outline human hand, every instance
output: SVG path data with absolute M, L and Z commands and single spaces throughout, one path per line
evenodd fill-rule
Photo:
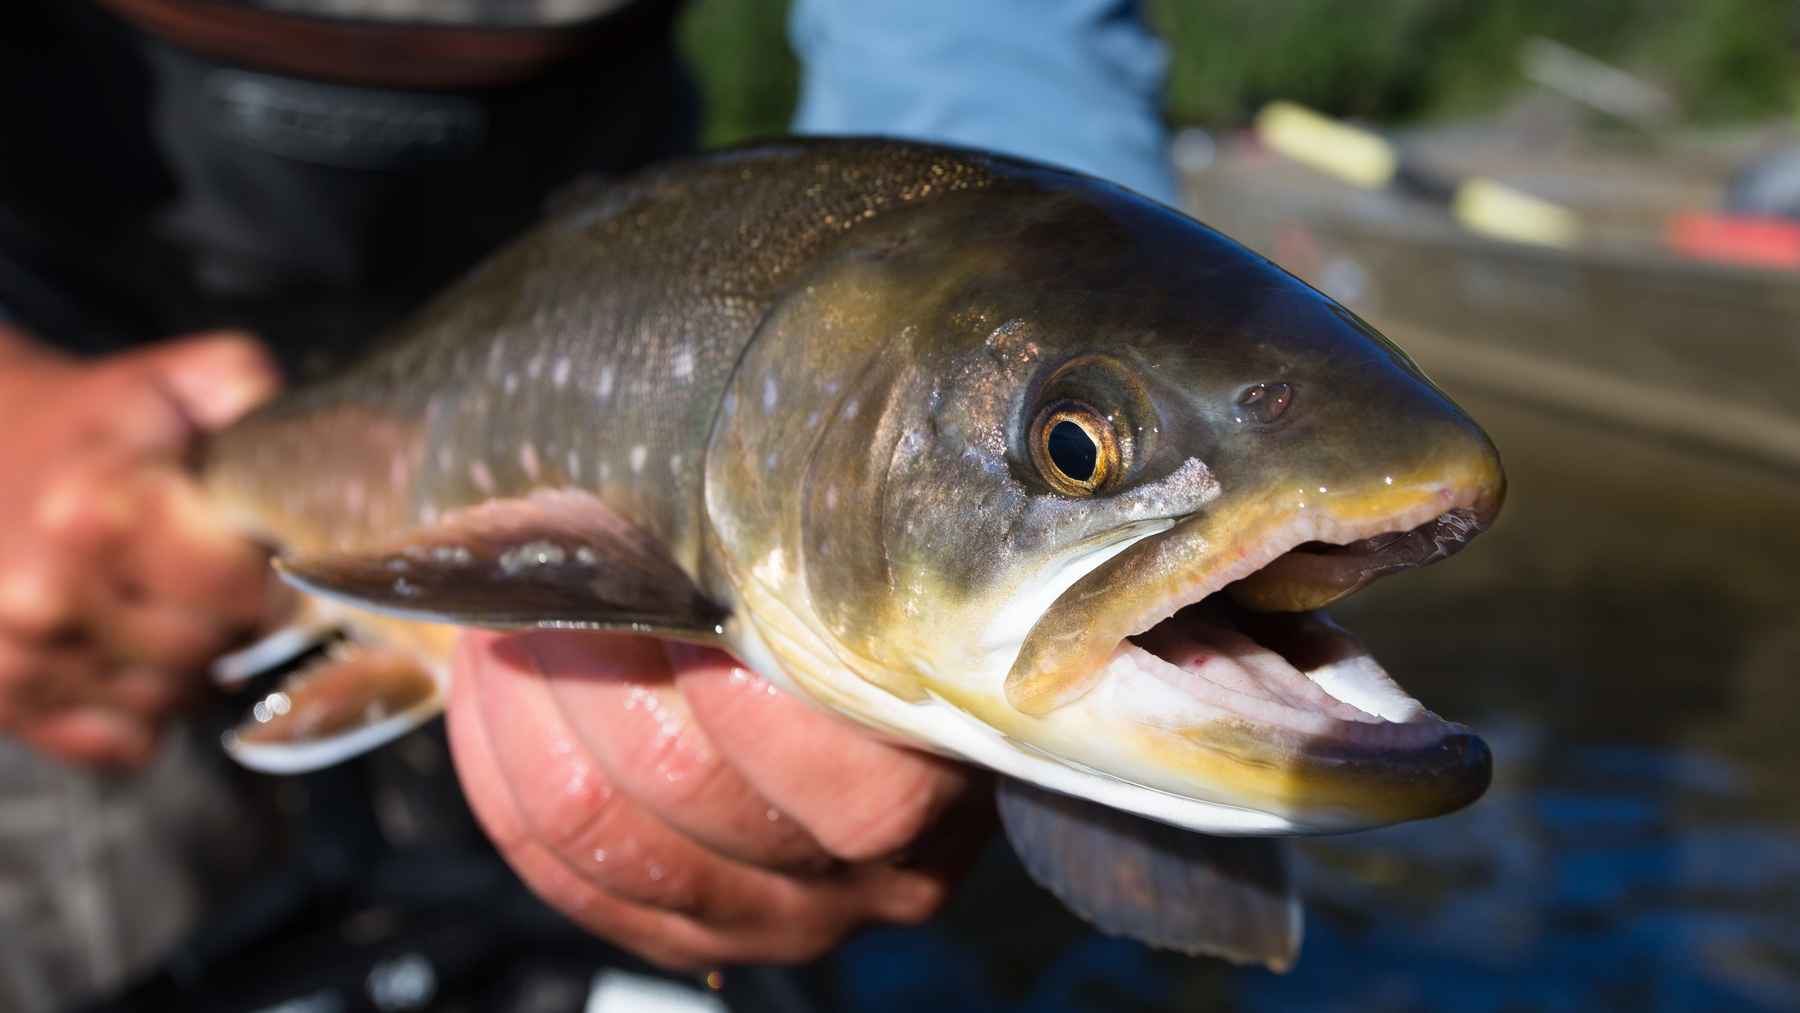
M 966 767 L 884 743 L 777 690 L 718 651 L 624 635 L 546 631 L 518 635 L 468 634 L 457 649 L 448 718 L 450 741 L 465 792 L 482 824 L 511 864 L 540 896 L 589 930 L 664 967 L 695 970 L 731 963 L 801 961 L 817 957 L 862 923 L 922 921 L 941 905 L 951 881 L 984 845 L 994 823 L 984 776 Z
M 92 362 L 74 360 L 33 345 L 22 334 L 0 325 L 0 730 L 64 762 L 133 766 L 149 760 L 162 722 L 194 687 L 205 664 L 267 618 L 273 601 L 265 556 L 256 547 L 217 528 L 184 464 L 203 434 L 227 424 L 272 394 L 278 375 L 257 345 L 241 334 L 202 335 Z

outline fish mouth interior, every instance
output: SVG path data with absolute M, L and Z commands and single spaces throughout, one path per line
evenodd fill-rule
M 1356 638 L 1311 604 L 1343 596 L 1384 575 L 1434 562 L 1454 553 L 1483 526 L 1471 509 L 1452 509 L 1419 525 L 1359 535 L 1341 544 L 1314 539 L 1297 544 L 1253 572 L 1183 604 L 1163 620 L 1122 640 L 1108 663 L 1108 675 L 1141 685 L 1146 677 L 1176 692 L 1150 694 L 1159 704 L 1144 719 L 1171 729 L 1191 729 L 1221 721 L 1254 729 L 1258 739 L 1287 745 L 1295 754 L 1378 755 L 1393 759 L 1415 751 L 1433 750 L 1448 737 L 1468 732 L 1438 717 L 1398 685 Z

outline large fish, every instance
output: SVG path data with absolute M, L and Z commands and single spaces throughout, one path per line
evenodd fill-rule
M 1494 518 L 1503 476 L 1492 443 L 1398 348 L 1342 307 L 1236 243 L 1168 207 L 1088 177 L 979 153 L 892 141 L 788 142 L 721 153 L 651 172 L 574 203 L 454 286 L 351 372 L 289 394 L 219 437 L 205 466 L 209 489 L 238 525 L 278 547 L 278 569 L 312 597 L 303 632 L 279 635 L 224 667 L 255 669 L 336 625 L 366 647 L 336 652 L 261 702 L 227 745 L 244 764 L 273 771 L 306 770 L 387 741 L 440 711 L 453 625 L 623 630 L 721 645 L 780 686 L 891 737 L 1000 771 L 1002 820 L 1031 873 L 1096 925 L 1159 945 L 1287 967 L 1299 946 L 1300 920 L 1276 843 L 1254 837 L 1355 830 L 1446 813 L 1477 799 L 1491 777 L 1487 747 L 1412 698 L 1318 608 L 1380 576 L 1451 555 Z

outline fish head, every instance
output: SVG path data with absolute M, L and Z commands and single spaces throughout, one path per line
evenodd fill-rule
M 1401 350 L 1348 310 L 1217 232 L 1160 205 L 1103 185 L 1048 174 L 1013 188 L 964 195 L 872 227 L 773 314 L 735 381 L 707 494 L 745 563 L 740 567 L 771 650 L 811 693 L 851 715 L 1007 769 L 984 747 L 833 681 L 832 670 L 850 671 L 914 707 L 951 706 L 1030 759 L 1011 771 L 1212 833 L 1342 831 L 1441 814 L 1478 798 L 1490 780 L 1490 753 L 1475 735 L 1428 712 L 1320 610 L 1378 577 L 1449 556 L 1494 520 L 1505 487 L 1491 441 Z M 1070 789 L 1044 763 L 1108 782 L 1119 790 Z M 809 390 L 796 407 L 762 396 Z

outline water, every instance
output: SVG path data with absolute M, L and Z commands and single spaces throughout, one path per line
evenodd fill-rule
M 883 930 L 861 936 L 822 972 L 841 1005 L 860 1010 L 1243 1010 L 1800 1009 L 1800 511 L 1800 479 L 1468 391 L 1453 391 L 1494 436 L 1507 462 L 1512 491 L 1500 525 L 1451 562 L 1381 583 L 1333 609 L 1413 692 L 1442 714 L 1475 726 L 1495 750 L 1496 783 L 1484 800 L 1451 817 L 1303 845 L 1309 931 L 1297 969 L 1285 976 L 1160 954 L 1092 933 L 1029 883 L 1000 847 L 989 854 L 944 918 L 922 930 Z

